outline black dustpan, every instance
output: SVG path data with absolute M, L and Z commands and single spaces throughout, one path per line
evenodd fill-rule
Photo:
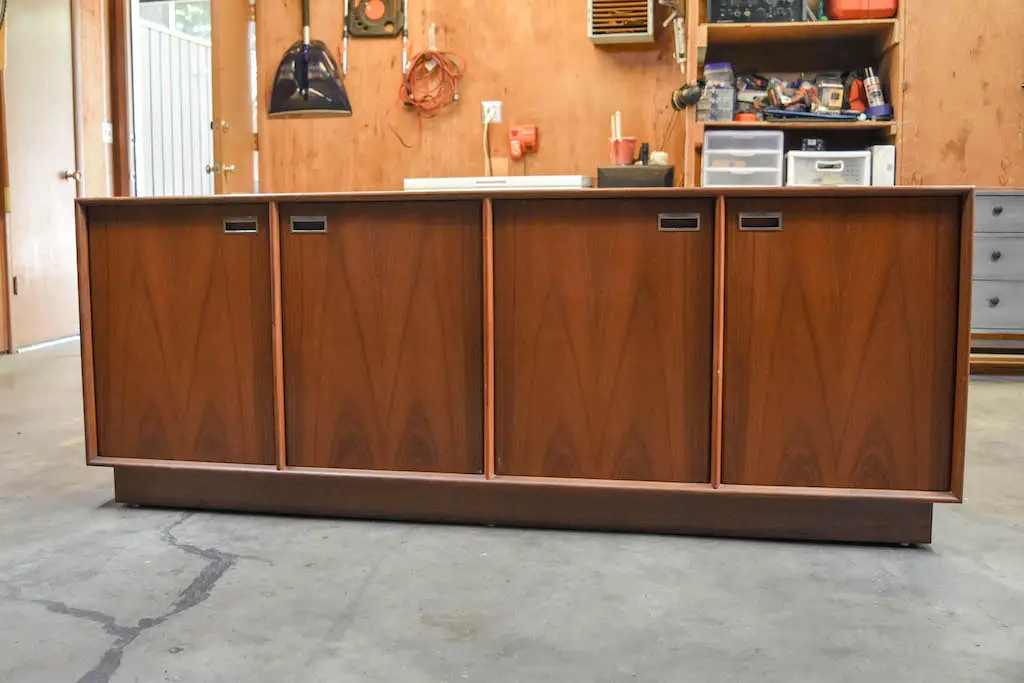
M 350 101 L 331 52 L 322 41 L 310 41 L 310 0 L 303 0 L 303 38 L 290 47 L 284 56 L 276 74 L 270 98 L 269 116 L 273 118 L 312 116 L 352 116 Z

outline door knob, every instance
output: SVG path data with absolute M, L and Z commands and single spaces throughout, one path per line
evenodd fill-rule
M 66 181 L 72 181 L 81 182 L 82 178 L 82 174 L 81 171 L 75 170 L 66 170 L 61 173 L 62 180 L 63 179 Z
M 1001 260 L 1002 254 L 1000 250 L 994 250 L 991 255 L 991 259 L 993 262 Z
M 1003 213 L 1004 209 L 1001 205 L 996 205 L 998 206 L 993 207 L 992 212 L 994 216 L 999 216 Z
M 211 165 L 207 165 L 205 168 L 206 174 L 220 173 L 222 170 L 221 164 L 215 162 Z
M 997 296 L 996 296 L 989 299 L 988 302 L 991 308 L 992 307 L 997 307 L 1000 303 L 1001 299 Z
M 236 169 L 235 165 L 231 164 L 232 165 L 224 165 L 222 168 L 222 172 L 225 174 L 232 173 L 236 171 Z

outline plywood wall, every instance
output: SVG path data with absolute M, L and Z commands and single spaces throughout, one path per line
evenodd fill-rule
M 110 120 L 109 96 L 109 4 L 108 0 L 78 0 L 78 14 L 76 28 L 80 33 L 78 41 L 82 90 L 81 107 L 84 158 L 82 171 L 85 185 L 82 192 L 86 196 L 108 196 L 112 193 L 109 180 L 112 161 L 113 147 L 103 142 L 103 123 Z
M 1024 46 L 1024 2 L 1020 0 L 977 0 L 973 3 L 951 0 L 903 0 L 906 17 L 902 181 L 905 185 L 968 184 L 993 187 L 1024 187 Z
M 674 113 L 669 104 L 670 92 L 683 82 L 679 69 L 671 57 L 671 32 L 660 28 L 662 7 L 658 16 L 659 46 L 625 52 L 593 47 L 586 34 L 586 0 L 526 0 L 485 2 L 480 0 L 409 0 L 412 52 L 426 47 L 429 23 L 436 23 L 438 48 L 454 51 L 467 59 L 468 69 L 461 101 L 452 111 L 424 123 L 421 143 L 417 144 L 417 116 L 396 106 L 400 83 L 401 42 L 397 39 L 350 40 L 348 87 L 355 113 L 352 119 L 267 120 L 268 92 L 281 55 L 301 34 L 301 0 L 258 1 L 257 36 L 260 79 L 260 189 L 265 192 L 376 190 L 400 189 L 404 177 L 482 175 L 484 166 L 480 101 L 494 99 L 505 102 L 504 125 L 494 127 L 491 146 L 495 156 L 507 156 L 507 124 L 537 124 L 540 129 L 540 152 L 527 158 L 529 174 L 596 174 L 596 168 L 607 160 L 608 117 L 617 109 L 622 110 L 624 132 L 666 149 L 676 165 L 682 160 L 682 120 L 665 140 Z M 312 0 L 313 34 L 339 52 L 343 9 L 342 0 Z M 389 129 L 389 120 L 415 148 L 406 149 Z M 512 173 L 523 174 L 522 164 L 513 164 Z

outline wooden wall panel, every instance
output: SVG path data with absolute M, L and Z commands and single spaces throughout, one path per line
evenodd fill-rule
M 266 204 L 164 207 L 139 205 L 89 209 L 89 244 L 99 455 L 106 457 L 271 465 L 275 464 L 269 216 Z M 255 215 L 259 221 L 258 234 L 224 234 L 224 218 Z
M 109 11 L 108 0 L 76 0 L 78 8 L 76 29 L 79 33 L 78 48 L 81 62 L 79 71 L 82 85 L 80 104 L 81 129 L 84 136 L 81 145 L 84 152 L 84 162 L 81 169 L 84 181 L 82 196 L 93 197 L 110 196 L 112 190 L 111 173 L 113 147 L 103 141 L 103 123 L 111 120 L 110 111 Z
M 388 129 L 389 120 L 411 144 L 417 140 L 417 116 L 396 107 L 401 79 L 401 43 L 399 39 L 350 39 L 348 88 L 355 112 L 352 119 L 268 120 L 266 114 L 270 87 L 282 54 L 301 35 L 300 0 L 259 3 L 257 22 L 259 73 L 261 191 L 274 192 L 400 189 L 404 177 L 484 175 L 480 100 L 499 99 L 505 102 L 504 123 L 492 128 L 492 148 L 496 156 L 507 157 L 507 124 L 535 123 L 540 127 L 540 151 L 527 159 L 528 173 L 580 173 L 595 176 L 597 166 L 607 162 L 608 117 L 618 108 L 623 112 L 624 132 L 668 150 L 674 163 L 681 161 L 683 121 L 680 117 L 666 143 L 665 136 L 673 116 L 669 101 L 671 91 L 683 82 L 679 68 L 671 58 L 671 31 L 660 27 L 666 9 L 657 8 L 658 45 L 632 52 L 594 47 L 586 36 L 586 2 L 443 0 L 412 0 L 409 20 L 413 52 L 426 47 L 429 24 L 436 23 L 438 47 L 461 54 L 469 65 L 459 105 L 431 121 L 424 121 L 422 144 L 407 150 Z M 343 3 L 339 0 L 312 0 L 313 35 L 336 49 L 340 41 Z M 514 163 L 513 173 L 522 174 L 523 165 Z
M 700 200 L 494 200 L 495 306 L 496 469 L 498 474 L 682 482 L 709 482 L 712 350 L 714 199 Z M 659 212 L 700 212 L 700 232 L 658 232 Z
M 281 208 L 286 447 L 289 466 L 481 474 L 483 470 L 483 358 L 482 207 L 479 201 L 328 204 L 284 204 Z M 289 230 L 293 215 L 327 217 L 327 233 L 301 234 Z
M 723 484 L 737 484 L 949 491 L 953 447 L 960 242 L 960 199 L 935 199 L 760 199 L 728 200 L 727 223 L 723 467 Z M 779 232 L 741 232 L 736 216 L 743 211 L 782 211 L 784 228 Z
M 962 184 L 998 187 L 1024 187 L 1024 51 L 1020 43 L 1024 30 L 1024 4 L 1018 0 L 978 0 L 974 2 L 923 0 L 903 0 L 905 16 L 905 81 L 902 183 L 916 185 Z

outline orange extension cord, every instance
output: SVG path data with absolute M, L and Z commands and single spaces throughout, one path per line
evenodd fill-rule
M 435 49 L 428 49 L 415 54 L 411 59 L 407 73 L 403 75 L 397 105 L 401 104 L 414 110 L 418 118 L 418 146 L 422 139 L 423 118 L 433 118 L 446 108 L 459 101 L 459 92 L 466 69 L 466 62 L 462 57 L 452 52 L 447 52 Z M 405 141 L 394 126 L 388 121 L 388 126 L 405 148 L 414 147 Z

